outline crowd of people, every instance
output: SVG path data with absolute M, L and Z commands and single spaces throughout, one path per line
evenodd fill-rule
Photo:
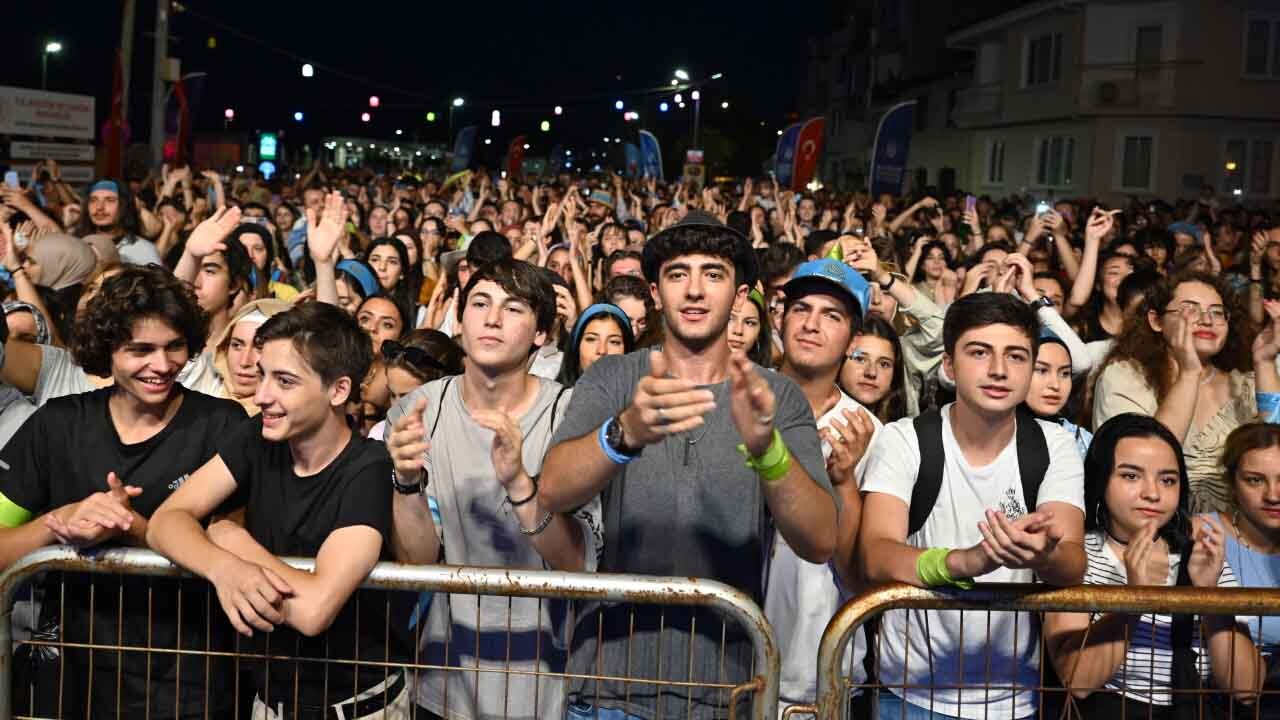
M 378 561 L 712 578 L 742 590 L 764 607 L 782 652 L 781 706 L 815 701 L 818 644 L 827 622 L 850 596 L 881 582 L 968 588 L 975 582 L 1280 588 L 1280 216 L 1219 201 L 1211 189 L 1175 203 L 923 193 L 917 198 L 783 190 L 767 178 L 699 186 L 612 175 L 514 178 L 481 169 L 445 176 L 315 167 L 285 180 L 167 167 L 146 178 L 100 179 L 77 192 L 46 162 L 26 186 L 0 188 L 0 278 L 7 282 L 0 377 L 0 569 L 44 545 L 150 547 L 203 580 L 120 580 L 108 591 L 79 575 L 47 576 L 35 587 L 32 629 L 67 642 L 198 649 L 200 654 L 63 651 L 29 656 L 17 701 L 69 716 L 224 716 L 251 700 L 251 717 L 601 718 L 724 717 L 726 697 L 697 683 L 751 676 L 751 643 L 707 610 L 407 593 L 361 604 L 357 588 Z M 858 634 L 844 661 L 854 683 L 883 686 L 852 698 L 858 718 L 1030 718 L 1043 712 L 1042 677 L 1055 676 L 1084 716 L 1175 717 L 1175 691 L 1208 687 L 1213 711 L 1280 718 L 1280 662 L 1280 618 L 1111 614 L 890 610 L 876 635 Z M 379 658 L 338 681 L 315 659 L 253 664 L 242 694 L 228 649 L 303 658 Z M 657 666 L 675 683 L 626 680 Z M 314 573 L 281 562 L 286 556 L 315 557 Z M 494 671 L 400 670 L 412 659 L 432 666 Z

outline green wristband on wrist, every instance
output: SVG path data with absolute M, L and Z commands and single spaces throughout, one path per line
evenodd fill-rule
M 736 447 L 746 460 L 746 466 L 754 471 L 767 482 L 771 483 L 779 480 L 786 475 L 790 468 L 791 462 L 791 457 L 779 431 L 775 428 L 773 432 L 771 443 L 764 453 L 757 457 L 752 457 L 743 443 Z
M 917 574 L 922 583 L 928 587 L 936 587 L 948 585 L 967 590 L 974 587 L 973 579 L 956 579 L 951 576 L 946 564 L 947 556 L 953 551 L 948 548 L 931 548 L 921 553 L 917 560 Z

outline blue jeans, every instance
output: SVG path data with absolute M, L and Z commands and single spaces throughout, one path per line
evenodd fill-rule
M 566 709 L 566 720 L 645 720 L 638 716 L 627 713 L 623 710 L 610 708 L 597 708 L 590 704 L 579 702 L 571 702 Z
M 912 704 L 900 698 L 887 690 L 878 691 L 877 714 L 876 720 L 952 720 L 953 716 L 944 715 Z
M 873 720 L 954 720 L 955 716 L 941 714 L 905 701 L 887 690 L 878 690 L 877 715 Z M 1034 720 L 1035 716 L 1033 715 L 1021 720 Z

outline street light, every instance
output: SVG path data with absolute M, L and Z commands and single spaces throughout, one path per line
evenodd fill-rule
M 447 129 L 448 133 L 448 141 L 452 142 L 452 128 L 454 113 L 455 109 L 463 107 L 465 100 L 461 97 L 455 97 L 450 104 Z
M 302 64 L 301 73 L 303 77 L 308 78 L 313 77 L 314 73 L 314 67 L 309 63 Z
M 728 101 L 723 101 L 721 104 L 721 108 L 724 109 L 728 109 L 729 105 Z
M 551 126 L 549 121 L 543 120 L 540 124 L 540 130 L 543 132 L 549 132 Z
M 676 69 L 674 72 L 674 77 L 681 81 L 688 81 L 689 77 L 688 73 L 682 69 Z
M 558 105 L 554 107 L 554 114 L 558 116 L 563 114 L 563 107 Z
M 296 111 L 293 116 L 296 122 L 302 122 L 304 118 L 304 114 L 300 111 Z
M 365 112 L 361 114 L 361 122 L 367 123 L 371 121 L 371 116 L 369 112 Z
M 625 106 L 623 101 L 619 99 L 615 101 L 614 106 L 616 110 L 623 110 L 624 106 Z
M 669 110 L 669 106 L 667 102 L 660 102 L 659 109 L 660 111 L 665 113 Z
M 463 107 L 465 100 L 461 97 L 457 97 L 453 99 L 452 104 L 453 107 Z
M 42 53 L 42 89 L 47 89 L 47 62 L 49 54 L 57 54 L 61 52 L 62 46 L 60 42 L 54 41 L 48 41 L 44 47 Z

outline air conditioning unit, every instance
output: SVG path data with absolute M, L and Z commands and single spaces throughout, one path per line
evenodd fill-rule
M 1137 101 L 1137 90 L 1135 81 L 1131 79 L 1114 79 L 1100 82 L 1095 86 L 1095 93 L 1094 102 L 1096 106 L 1107 107 L 1131 105 Z

